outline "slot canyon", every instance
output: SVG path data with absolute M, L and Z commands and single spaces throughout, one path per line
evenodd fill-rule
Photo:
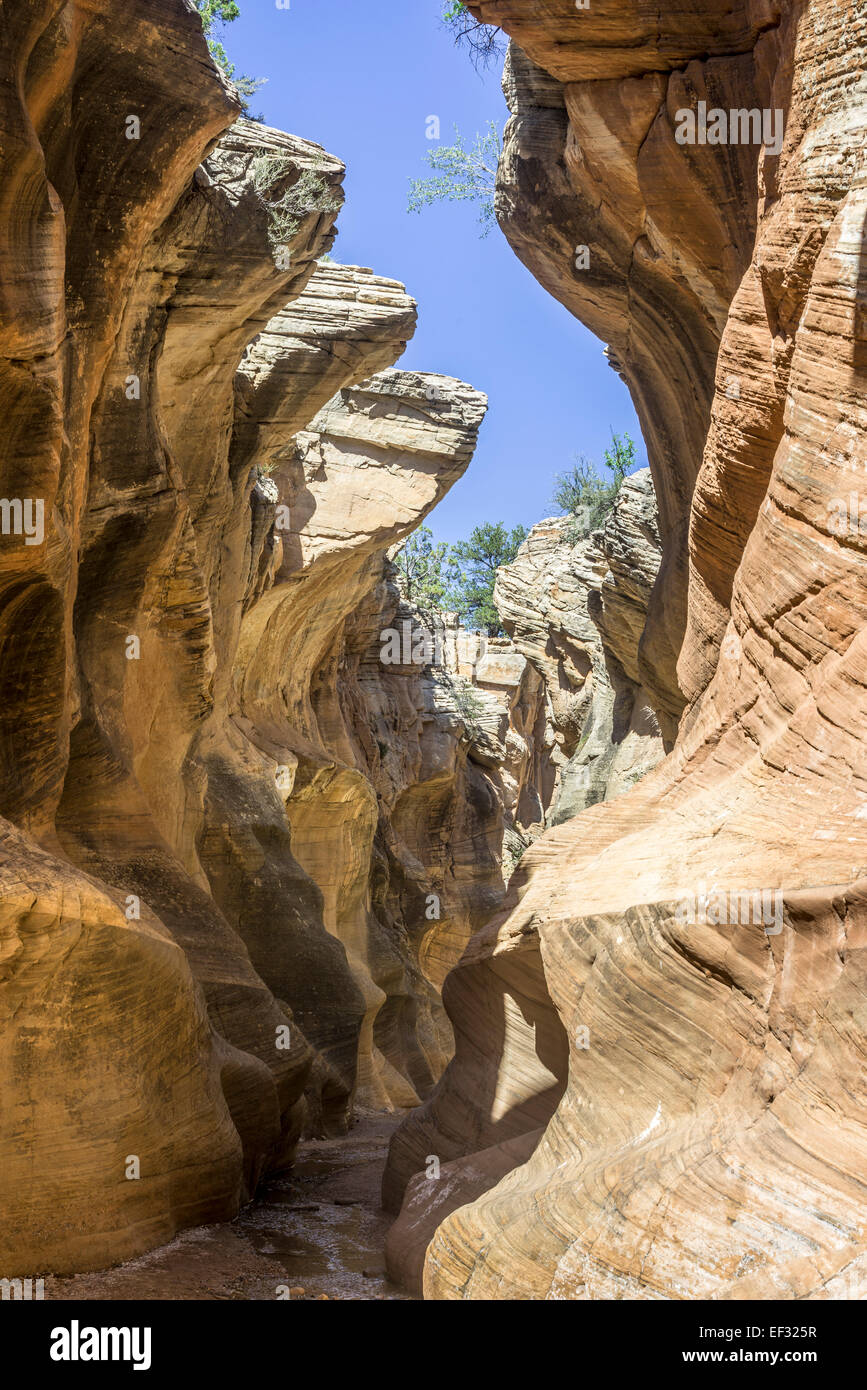
M 507 42 L 502 84 L 509 113 L 495 180 L 496 233 L 547 295 L 593 333 L 634 403 L 647 453 L 600 522 L 576 532 L 565 515 L 539 520 L 496 576 L 497 636 L 413 598 L 399 569 L 401 547 L 472 468 L 489 404 L 487 383 L 399 366 L 427 306 L 389 271 L 335 260 L 350 171 L 307 130 L 287 134 L 251 117 L 211 53 L 194 0 L 0 0 L 0 1061 L 0 1279 L 45 1279 L 48 1298 L 265 1300 L 285 1296 L 406 1301 L 822 1301 L 867 1296 L 867 6 L 858 0 L 600 0 L 486 0 L 457 7 Z M 782 112 L 780 142 L 682 141 L 677 112 Z M 727 908 L 759 897 L 773 916 Z

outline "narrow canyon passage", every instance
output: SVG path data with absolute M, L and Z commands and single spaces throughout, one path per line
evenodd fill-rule
M 385 1277 L 383 1249 L 391 1217 L 380 1208 L 381 1181 L 391 1135 L 405 1117 L 404 1113 L 360 1112 L 347 1135 L 302 1143 L 291 1171 L 268 1183 L 233 1222 L 190 1229 L 166 1245 L 108 1271 L 45 1280 L 45 1297 L 52 1300 L 196 1301 L 412 1300 Z
M 497 61 L 496 108 L 476 151 L 444 144 L 458 88 L 443 65 L 439 103 L 411 66 L 429 40 L 385 46 L 413 6 L 349 6 L 323 61 L 303 38 L 314 6 L 261 5 L 261 43 L 276 78 L 256 115 L 212 26 L 240 9 L 230 0 L 0 0 L 0 853 L 0 1299 L 147 1303 L 147 1322 L 188 1322 L 190 1301 L 578 1301 L 725 1306 L 867 1299 L 867 0 L 683 0 L 669 13 L 643 0 L 428 0 L 432 33 Z M 483 147 L 488 251 L 402 220 L 432 202 L 472 202 Z M 581 324 L 616 396 L 600 473 L 591 424 L 610 399 L 573 334 Z M 430 169 L 457 179 L 414 180 L 397 135 L 413 128 Z M 574 466 L 566 472 L 554 424 L 565 401 Z M 469 540 L 441 538 L 452 505 Z M 297 97 L 305 72 L 318 76 L 309 110 Z M 54 1360 L 79 1360 L 72 1330 Z

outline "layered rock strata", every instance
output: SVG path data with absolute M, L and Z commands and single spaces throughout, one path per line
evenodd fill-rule
M 199 16 L 188 0 L 132 0 L 120 18 L 107 4 L 29 0 L 3 12 L 0 100 L 3 170 L 0 251 L 3 515 L 0 539 L 0 1042 L 0 1271 L 7 1277 L 93 1268 L 135 1255 L 197 1222 L 231 1218 L 265 1172 L 286 1165 L 301 1129 L 345 1127 L 354 1097 L 406 1104 L 430 1088 L 451 1047 L 435 989 L 420 971 L 416 901 L 406 908 L 415 941 L 395 907 L 400 865 L 387 866 L 358 683 L 339 677 L 367 648 L 362 612 L 377 602 L 385 550 L 415 526 L 469 463 L 485 399 L 453 379 L 387 371 L 413 331 L 416 307 L 396 282 L 320 260 L 332 244 L 344 166 L 319 146 L 245 120 L 207 52 Z M 411 802 L 415 780 L 433 780 L 439 799 L 419 796 L 416 833 L 462 814 L 467 824 L 466 875 L 444 856 L 448 892 L 466 914 L 464 937 L 496 906 L 502 886 L 495 810 L 478 791 L 475 815 L 449 806 L 472 770 L 438 781 L 417 750 L 395 781 Z M 423 715 L 408 720 L 407 739 L 422 745 Z M 274 221 L 281 199 L 296 212 Z
M 559 517 L 536 524 L 512 564 L 499 571 L 493 600 L 518 652 L 535 668 L 546 693 L 546 727 L 533 743 L 549 750 L 549 772 L 539 790 L 543 824 L 557 824 L 588 806 L 626 791 L 661 759 L 662 747 L 657 720 L 639 673 L 638 651 L 661 555 L 655 501 L 649 470 L 643 469 L 626 480 L 602 529 L 587 537 L 573 536 L 575 521 Z
M 249 946 L 255 966 L 277 996 L 289 1002 L 304 1033 L 315 1046 L 321 1124 L 345 1124 L 354 1092 L 364 1104 L 412 1104 L 431 1087 L 451 1047 L 437 1001 L 405 944 L 407 933 L 419 940 L 432 883 L 402 912 L 395 907 L 402 891 L 388 878 L 379 820 L 401 796 L 416 795 L 417 835 L 445 839 L 462 803 L 458 782 L 444 778 L 428 790 L 424 746 L 429 734 L 419 665 L 391 693 L 381 634 L 391 623 L 390 599 L 382 592 L 385 552 L 427 513 L 467 466 L 485 407 L 484 396 L 452 379 L 386 370 L 332 397 L 282 452 L 275 449 L 271 422 L 264 431 L 275 522 L 287 511 L 287 529 L 274 530 L 273 583 L 244 616 L 235 664 L 236 727 L 272 766 L 284 843 L 280 853 L 270 821 L 260 827 L 243 786 L 224 786 L 211 821 L 207 854 L 221 880 L 215 894 Z M 275 372 L 282 375 L 280 333 L 290 354 L 297 352 L 292 311 L 271 324 L 241 370 L 259 373 L 256 354 L 267 352 Z M 379 323 L 387 311 L 406 313 L 406 298 L 389 283 L 376 288 L 370 315 Z M 484 835 L 491 839 L 480 881 L 501 888 L 494 804 Z M 455 760 L 459 739 L 456 731 L 445 739 L 443 758 Z M 267 864 L 249 881 L 267 832 Z M 330 960 L 347 953 L 340 984 Z M 316 948 L 311 923 L 324 925 L 327 935 Z M 279 913 L 286 925 L 276 941 L 271 923 Z
M 672 755 L 631 791 L 547 832 L 524 857 L 510 887 L 512 906 L 476 937 L 444 988 L 458 1047 L 440 1090 L 442 1117 L 426 1151 L 448 1160 L 449 1211 L 433 1235 L 410 1223 L 391 1251 L 393 1268 L 423 1266 L 427 1298 L 863 1298 L 867 1263 L 867 1020 L 864 1013 L 867 908 L 864 722 L 867 711 L 867 584 L 859 501 L 865 463 L 865 163 L 867 15 L 829 0 L 658 8 L 601 1 L 579 14 L 567 0 L 495 0 L 470 7 L 479 18 L 503 24 L 515 39 L 507 81 L 512 107 L 497 203 L 506 234 L 542 281 L 608 342 L 639 409 L 660 504 L 663 562 L 641 648 L 639 674 L 673 722 L 685 707 Z M 679 111 L 713 107 L 782 113 L 782 145 L 678 143 Z M 424 1153 L 407 1199 L 424 1205 Z M 576 268 L 575 246 L 590 248 L 589 271 Z
M 400 611 L 413 613 L 415 623 L 431 633 L 436 657 L 430 669 L 438 708 L 462 722 L 469 735 L 475 761 L 494 773 L 503 827 L 502 869 L 506 880 L 529 842 L 542 829 L 556 776 L 552 755 L 557 753 L 548 713 L 549 703 L 544 678 L 508 637 L 491 638 L 483 633 L 464 629 L 457 614 L 422 611 L 407 605 Z

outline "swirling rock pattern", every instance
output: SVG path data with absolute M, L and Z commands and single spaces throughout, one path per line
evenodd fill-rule
M 581 14 L 564 0 L 472 4 L 476 16 L 505 25 L 515 40 L 507 83 L 513 103 L 497 203 L 506 233 L 543 282 L 609 342 L 641 416 L 659 503 L 664 557 L 639 658 L 661 715 L 680 721 L 673 753 L 631 791 L 549 831 L 527 852 L 512 883 L 512 909 L 478 934 L 444 989 L 458 1039 L 456 1057 L 428 1108 L 439 1122 L 415 1148 L 415 1174 L 429 1152 L 448 1158 L 451 1195 L 426 1249 L 423 1283 L 426 1298 L 863 1298 L 867 1247 L 867 975 L 867 778 L 863 734 L 867 703 L 867 582 L 863 529 L 851 519 L 865 481 L 865 380 L 867 17 L 862 9 L 819 0 L 795 4 L 680 5 L 668 10 L 600 1 Z M 752 146 L 677 145 L 675 112 L 707 97 L 721 106 L 783 110 L 786 136 L 779 154 Z M 479 1195 L 481 1152 L 508 1137 L 495 1103 L 504 1093 L 542 1135 L 530 1157 Z M 544 1075 L 532 1036 L 518 1046 L 508 1021 L 532 989 L 540 1040 L 557 1020 L 569 1057 Z M 467 981 L 491 1010 L 486 1026 L 471 1014 Z M 590 246 L 590 273 L 574 269 L 573 246 Z
M 388 372 L 415 327 L 415 305 L 397 282 L 329 262 L 344 166 L 318 145 L 246 120 L 207 52 L 199 15 L 188 0 L 134 0 L 121 11 L 99 1 L 24 0 L 2 11 L 0 257 L 3 532 L 0 536 L 0 1185 L 0 1271 L 7 1277 L 93 1268 L 136 1255 L 192 1223 L 231 1218 L 265 1172 L 285 1166 L 303 1129 L 345 1128 L 354 1097 L 405 1104 L 428 1092 L 451 1050 L 450 1030 L 399 911 L 398 864 L 386 869 L 372 762 L 360 740 L 359 684 L 336 676 L 358 657 L 363 611 L 378 603 L 386 550 L 416 525 L 469 463 L 485 400 L 455 379 Z M 502 815 L 484 774 L 467 825 L 466 890 L 454 872 L 454 898 L 466 915 L 459 945 L 500 902 Z M 276 247 L 272 199 L 299 182 L 311 195 Z M 449 825 L 462 784 L 457 773 L 415 818 Z M 396 790 L 430 776 L 410 749 Z M 43 536 L 18 524 L 19 517 L 41 515 Z
M 278 997 L 287 1001 L 318 1054 L 320 1124 L 345 1126 L 353 1094 L 369 1105 L 413 1104 L 429 1091 L 450 1052 L 450 1036 L 439 1003 L 403 940 L 423 936 L 427 895 L 437 893 L 443 922 L 451 918 L 440 887 L 421 872 L 417 893 L 401 900 L 407 885 L 382 877 L 388 862 L 380 821 L 391 813 L 396 824 L 414 810 L 418 841 L 447 845 L 464 801 L 457 772 L 459 732 L 432 727 L 423 710 L 423 666 L 410 662 L 397 681 L 382 659 L 382 631 L 390 627 L 398 596 L 382 592 L 386 551 L 428 512 L 467 466 L 485 408 L 485 397 L 453 379 L 386 370 L 334 395 L 275 460 L 271 511 L 288 510 L 290 525 L 274 534 L 273 583 L 243 617 L 235 668 L 236 726 L 270 764 L 279 802 L 279 831 L 261 815 L 241 782 L 231 785 L 223 762 L 212 763 L 220 799 L 209 814 L 207 859 L 220 883 L 215 893 L 250 949 L 256 968 Z M 499 802 L 485 785 L 479 826 L 469 816 L 465 879 L 478 879 L 482 898 L 460 944 L 503 896 L 498 852 L 502 831 Z M 363 270 L 359 275 L 371 321 L 363 331 L 381 353 L 375 331 L 390 314 L 392 337 L 407 311 L 406 296 L 391 284 L 371 287 Z M 288 310 L 255 347 L 248 363 L 266 346 L 273 374 L 293 378 L 281 352 L 297 359 L 299 334 Z M 426 770 L 426 744 L 440 736 L 452 777 Z M 351 304 L 360 303 L 356 275 L 344 269 Z M 263 428 L 269 459 L 275 436 L 271 418 Z M 482 869 L 470 847 L 475 833 L 484 849 Z M 345 955 L 339 984 L 330 958 Z M 338 323 L 349 316 L 343 300 L 334 307 Z M 276 940 L 272 923 L 279 914 L 285 929 Z M 256 397 L 267 404 L 270 392 L 260 383 Z M 325 936 L 311 932 L 311 918 L 325 928 Z M 450 874 L 460 898 L 461 871 Z M 410 865 L 418 865 L 417 852 L 406 849 Z M 327 286 L 334 286 L 335 270 L 327 267 Z

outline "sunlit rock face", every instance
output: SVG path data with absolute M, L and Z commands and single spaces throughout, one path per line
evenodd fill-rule
M 576 523 L 568 518 L 555 518 L 536 524 L 512 564 L 499 570 L 495 595 L 498 611 L 517 648 L 539 674 L 547 694 L 547 722 L 540 741 L 549 748 L 554 776 L 547 790 L 545 821 L 550 825 L 569 818 L 588 806 L 627 790 L 662 758 L 662 745 L 657 720 L 638 670 L 638 648 L 661 555 L 656 506 L 649 470 L 643 469 L 627 479 L 601 529 L 589 536 L 574 535 Z
M 709 108 L 788 109 L 789 57 L 782 52 L 778 4 L 761 1 L 707 7 L 685 3 L 659 27 L 652 5 L 605 0 L 578 14 L 568 0 L 546 5 L 481 5 L 514 35 L 503 84 L 511 111 L 498 187 L 498 216 L 509 241 L 540 282 L 610 345 L 611 362 L 627 381 L 641 419 L 659 504 L 664 553 L 642 651 L 644 674 L 672 740 L 687 693 L 675 670 L 685 626 L 688 582 L 686 539 L 693 493 L 710 421 L 720 343 L 731 303 L 751 262 L 760 205 L 776 198 L 777 156 L 761 155 L 753 144 L 678 144 L 676 111 L 705 102 Z M 732 553 L 734 562 L 745 537 L 741 534 Z
M 183 309 L 168 307 L 199 270 L 187 244 L 192 225 L 205 245 L 222 196 L 194 179 L 197 164 L 238 112 L 210 63 L 198 16 L 180 3 L 132 3 L 118 19 L 109 5 L 66 6 L 29 0 L 3 18 L 2 391 L 3 497 L 39 500 L 45 510 L 42 545 L 8 533 L 0 538 L 0 658 L 3 842 L 0 1163 L 3 1214 L 0 1262 L 9 1274 L 111 1261 L 171 1236 L 180 1224 L 231 1214 L 293 1105 L 291 1063 L 243 1051 L 242 1033 L 208 1014 L 192 958 L 148 900 L 125 902 L 163 859 L 165 889 L 191 937 L 213 907 L 162 837 L 133 764 L 148 739 L 180 740 L 178 726 L 161 728 L 159 647 L 166 642 L 184 652 L 182 677 L 166 696 L 186 706 L 188 727 L 205 705 L 202 651 L 207 605 L 190 559 L 195 498 L 187 494 L 154 393 L 153 354 Z M 214 284 L 228 346 L 213 366 L 214 402 L 232 394 L 232 340 L 272 296 L 286 298 L 328 233 L 312 220 L 298 239 L 299 268 L 279 274 L 270 259 L 224 244 L 225 280 Z M 263 1037 L 284 1016 L 253 973 L 242 945 L 214 913 L 213 976 L 235 983 Z M 230 512 L 232 488 L 221 478 L 212 501 L 211 536 Z M 139 638 L 151 659 L 126 660 L 127 635 Z M 178 764 L 164 794 L 177 804 Z M 127 118 L 132 108 L 142 115 L 138 139 Z M 72 801 L 79 806 L 75 830 L 67 828 Z M 116 850 L 120 824 L 126 825 L 125 851 Z M 155 596 L 142 623 L 145 587 Z M 139 1162 L 140 1181 L 128 1176 L 131 1158 Z
M 459 732 L 438 726 L 434 710 L 425 708 L 424 665 L 408 656 L 400 679 L 384 655 L 398 597 L 384 586 L 386 552 L 425 516 L 468 465 L 485 408 L 485 397 L 451 378 L 383 371 L 334 395 L 274 461 L 272 513 L 288 512 L 288 526 L 273 531 L 272 584 L 243 617 L 234 673 L 235 727 L 270 764 L 279 807 L 279 831 L 256 809 L 240 781 L 233 785 L 217 763 L 219 801 L 209 813 L 208 853 L 216 896 L 248 945 L 256 968 L 278 997 L 287 1001 L 316 1052 L 313 1095 L 318 1124 L 329 1130 L 347 1124 L 352 1097 L 367 1105 L 410 1105 L 429 1091 L 450 1053 L 450 1039 L 435 987 L 419 966 L 419 950 L 435 924 L 456 930 L 461 947 L 502 898 L 500 804 L 484 783 L 482 824 L 457 825 L 466 803 Z M 391 283 L 369 286 L 366 273 L 345 269 L 342 276 L 351 302 L 368 306 L 362 329 L 379 353 L 375 330 L 406 313 L 406 297 Z M 267 351 L 272 375 L 290 375 L 281 354 L 298 355 L 294 305 L 261 338 L 241 371 L 260 372 L 256 357 Z M 448 842 L 461 829 L 467 879 L 478 879 L 482 899 L 466 920 L 441 884 L 447 877 L 460 901 L 462 874 L 444 861 L 432 875 L 423 866 L 431 836 L 437 858 L 455 854 Z M 331 300 L 335 325 L 346 318 L 345 302 Z M 256 395 L 271 412 L 271 394 L 260 378 Z M 273 424 L 263 427 L 266 452 L 274 445 Z M 328 266 L 323 277 L 332 290 L 338 275 Z
M 406 678 L 406 744 L 389 740 L 398 769 L 387 789 L 371 741 L 376 699 L 355 669 L 378 657 L 386 550 L 416 526 L 469 464 L 485 398 L 455 379 L 389 371 L 415 327 L 415 305 L 398 282 L 320 259 L 332 245 L 344 166 L 319 146 L 245 120 L 210 59 L 196 11 L 183 0 L 135 0 L 125 7 L 26 0 L 4 15 L 0 266 L 3 526 L 0 538 L 0 1171 L 0 1270 L 6 1277 L 107 1266 L 169 1239 L 184 1225 L 233 1217 L 265 1172 L 286 1166 L 300 1132 L 345 1127 L 355 1098 L 405 1104 L 428 1092 L 452 1049 L 436 986 L 473 931 L 501 902 L 502 810 L 487 775 L 470 766 L 465 731 L 452 719 L 437 767 L 437 717 L 425 708 L 419 667 Z M 273 202 L 302 179 L 310 198 L 276 235 Z M 431 853 L 427 835 L 458 828 L 458 848 Z M 385 827 L 387 794 L 404 826 L 393 846 Z M 438 951 L 424 944 L 435 928 L 459 944 Z M 399 858 L 417 840 L 424 862 Z M 419 961 L 442 956 L 430 980 Z
M 640 653 L 640 677 L 679 732 L 671 755 L 632 790 L 548 831 L 525 855 L 510 886 L 511 908 L 476 937 L 443 991 L 457 1036 L 456 1058 L 428 1108 L 443 1119 L 417 1146 L 407 1210 L 422 1203 L 426 1154 L 449 1162 L 447 1215 L 433 1234 L 408 1224 L 391 1253 L 392 1267 L 409 1271 L 426 1248 L 423 1287 L 427 1298 L 813 1298 L 865 1296 L 867 1139 L 867 786 L 863 734 L 867 712 L 867 574 L 863 526 L 853 520 L 866 475 L 865 292 L 867 14 L 859 7 L 814 0 L 794 6 L 606 3 L 578 13 L 567 0 L 505 0 L 470 7 L 477 16 L 503 23 L 515 41 L 507 82 L 513 109 L 501 173 L 499 209 L 505 232 L 540 279 L 613 347 L 642 421 L 660 508 L 663 560 Z M 784 112 L 783 146 L 677 144 L 677 112 L 703 100 L 720 107 Z M 520 1111 L 530 1157 L 508 1152 Z M 589 246 L 589 271 L 575 269 L 574 247 Z
M 512 563 L 498 571 L 495 599 L 510 638 L 467 649 L 458 665 L 486 702 L 476 722 L 485 736 L 475 752 L 497 768 L 507 826 L 504 864 L 509 870 L 509 828 L 519 841 L 519 868 L 510 886 L 511 903 L 522 880 L 520 865 L 525 849 L 550 825 L 571 818 L 586 806 L 621 794 L 660 761 L 663 751 L 659 729 L 638 674 L 637 649 L 660 556 L 655 498 L 646 468 L 626 480 L 601 528 L 590 535 L 573 534 L 576 522 L 554 518 L 535 525 Z M 442 1217 L 485 1191 L 533 1150 L 562 1091 L 568 1055 L 565 1033 L 549 1002 L 537 935 L 521 927 L 519 936 L 500 938 L 486 927 L 474 937 L 444 985 L 444 1000 L 456 1030 L 457 1057 L 429 1102 L 407 1119 L 393 1139 L 383 1189 L 385 1206 L 402 1212 L 389 1237 L 389 1264 L 393 1277 L 420 1294 L 424 1251 Z M 430 1176 L 431 1159 L 439 1166 L 440 1178 Z

